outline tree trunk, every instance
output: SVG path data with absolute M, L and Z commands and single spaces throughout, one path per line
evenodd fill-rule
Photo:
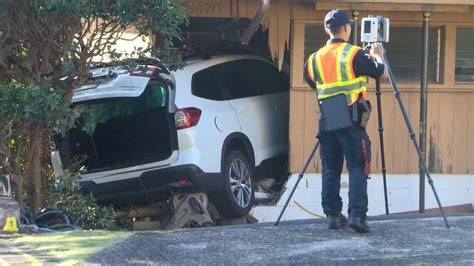
M 42 143 L 43 129 L 38 129 L 30 133 L 30 146 L 31 160 L 28 166 L 27 177 L 31 183 L 30 184 L 32 185 L 29 205 L 31 213 L 36 214 L 41 208 L 43 203 L 42 194 L 41 169 Z
M 12 183 L 14 186 L 15 199 L 19 204 L 21 209 L 22 207 L 23 209 L 23 184 L 21 179 L 20 176 L 15 173 L 11 175 L 11 179 Z

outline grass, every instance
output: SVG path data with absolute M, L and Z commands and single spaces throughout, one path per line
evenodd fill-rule
M 71 265 L 82 262 L 94 254 L 100 251 L 123 241 L 134 233 L 128 232 L 104 231 L 73 231 L 34 235 L 16 235 L 8 240 L 0 239 L 0 244 L 12 249 L 15 252 L 26 255 L 33 264 L 52 262 L 64 265 Z

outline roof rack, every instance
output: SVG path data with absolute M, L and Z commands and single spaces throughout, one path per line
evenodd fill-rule
M 145 58 L 129 58 L 118 61 L 110 62 L 101 62 L 94 65 L 91 69 L 106 68 L 125 69 L 132 70 L 132 69 L 125 67 L 130 65 L 134 66 L 138 66 L 142 65 L 147 66 L 152 66 L 160 68 L 165 73 L 169 74 L 169 72 L 165 65 L 161 62 L 161 60 L 155 57 L 149 57 Z

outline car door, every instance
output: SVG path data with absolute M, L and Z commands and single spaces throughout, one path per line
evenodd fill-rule
M 246 64 L 246 70 L 249 74 L 253 82 L 253 86 L 259 94 L 265 96 L 264 99 L 271 112 L 268 116 L 268 125 L 271 129 L 270 135 L 271 137 L 272 152 L 273 156 L 280 155 L 288 150 L 289 100 L 289 80 L 288 76 L 281 72 L 272 64 L 266 61 L 260 60 L 249 60 L 248 64 Z
M 250 139 L 255 155 L 255 165 L 259 165 L 264 160 L 274 156 L 278 149 L 276 145 L 278 142 L 278 132 L 275 131 L 275 123 L 278 123 L 277 119 L 278 115 L 275 111 L 278 105 L 276 100 L 273 96 L 267 94 L 256 86 L 254 71 L 258 67 L 252 67 L 252 64 L 260 60 L 254 59 L 247 59 L 230 62 L 220 69 L 219 77 L 224 85 L 228 98 L 228 100 L 238 117 L 241 127 L 242 132 Z

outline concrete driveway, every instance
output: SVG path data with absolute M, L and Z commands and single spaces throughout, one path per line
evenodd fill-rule
M 328 231 L 324 220 L 291 221 L 282 223 L 277 228 L 270 224 L 260 224 L 185 230 L 164 233 L 150 232 L 135 234 L 120 244 L 96 254 L 86 261 L 90 263 L 112 264 L 171 264 L 175 265 L 190 264 L 263 264 L 270 265 L 279 264 L 364 265 L 435 264 L 474 265 L 474 215 L 469 215 L 447 217 L 452 228 L 447 230 L 441 217 L 410 216 L 403 217 L 373 218 L 368 221 L 372 232 L 364 235 L 356 233 L 349 228 Z

